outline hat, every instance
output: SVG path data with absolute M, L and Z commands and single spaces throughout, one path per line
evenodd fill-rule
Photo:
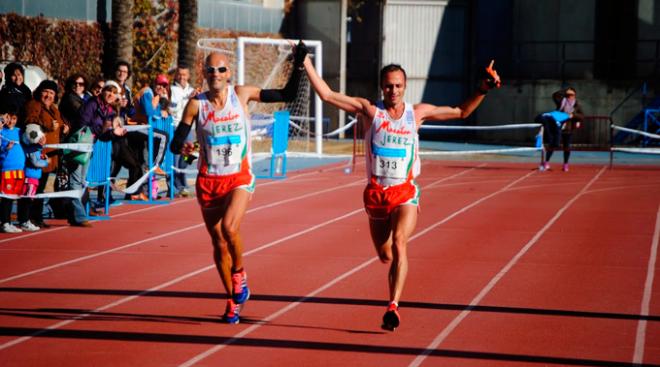
M 159 74 L 156 78 L 155 80 L 155 84 L 158 85 L 169 85 L 169 81 L 167 76 L 163 74 Z
M 56 95 L 58 92 L 58 85 L 55 81 L 51 80 L 44 80 L 39 84 L 40 85 L 36 88 L 41 91 L 46 89 L 54 91 Z
M 119 84 L 113 80 L 106 80 L 104 83 L 104 88 L 103 86 L 102 90 L 108 89 L 111 87 L 113 87 L 117 89 L 117 92 L 119 92 L 123 89 L 119 86 Z

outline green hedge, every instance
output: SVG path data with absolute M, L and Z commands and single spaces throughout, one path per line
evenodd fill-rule
M 12 13 L 0 15 L 0 57 L 4 60 L 14 60 L 39 66 L 51 77 L 63 83 L 70 74 L 79 73 L 93 78 L 101 73 L 101 67 L 103 47 L 103 36 L 98 24 L 90 24 L 82 22 L 58 20 L 54 21 L 43 17 L 25 17 Z

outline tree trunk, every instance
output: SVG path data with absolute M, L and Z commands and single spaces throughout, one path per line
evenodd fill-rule
M 122 60 L 132 64 L 133 48 L 133 42 L 132 31 L 134 19 L 133 12 L 133 0 L 112 0 L 112 47 L 114 51 L 113 60 L 114 58 L 113 66 L 117 61 Z M 114 74 L 111 74 L 114 78 Z
M 191 76 L 190 80 L 194 82 L 196 69 L 195 64 L 195 60 L 197 36 L 196 27 L 197 29 L 197 0 L 179 0 L 179 18 L 178 41 L 178 54 L 177 61 L 178 65 L 187 65 L 190 69 Z

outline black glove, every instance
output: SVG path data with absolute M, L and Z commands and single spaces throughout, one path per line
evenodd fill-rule
M 299 41 L 295 48 L 294 53 L 294 66 L 298 68 L 299 67 L 301 67 L 304 61 L 306 56 L 309 52 L 308 48 L 306 46 L 302 40 L 299 40 Z

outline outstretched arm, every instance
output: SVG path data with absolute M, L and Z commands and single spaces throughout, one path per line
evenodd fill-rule
M 294 100 L 298 91 L 301 77 L 303 70 L 303 62 L 308 51 L 304 44 L 300 43 L 294 48 L 294 62 L 292 71 L 285 87 L 280 89 L 264 89 L 254 86 L 237 86 L 236 90 L 239 97 L 244 103 L 251 101 L 270 103 L 281 102 L 290 102 Z
M 479 105 L 483 100 L 488 91 L 493 88 L 499 88 L 501 83 L 498 73 L 493 69 L 494 59 L 486 69 L 486 77 L 482 80 L 478 89 L 466 100 L 460 105 L 455 107 L 445 106 L 437 106 L 423 103 L 415 105 L 415 113 L 420 122 L 429 121 L 439 121 L 455 119 L 463 119 L 468 117 Z
M 328 85 L 318 74 L 314 68 L 309 57 L 307 57 L 303 63 L 311 84 L 315 91 L 323 101 L 331 104 L 332 105 L 349 113 L 362 113 L 372 118 L 375 109 L 367 99 L 356 97 L 351 97 L 332 90 Z

